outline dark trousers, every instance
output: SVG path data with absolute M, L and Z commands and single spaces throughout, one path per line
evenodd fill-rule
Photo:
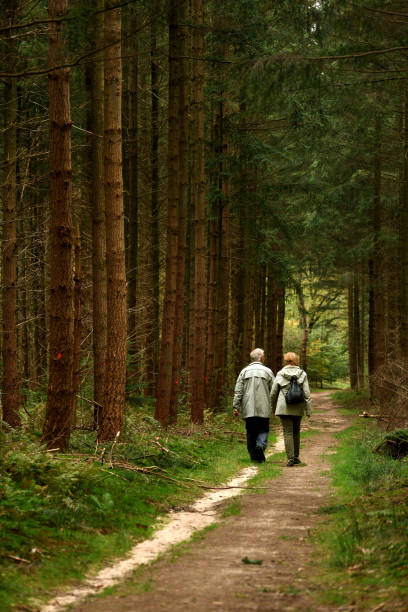
M 249 417 L 245 419 L 246 425 L 247 449 L 252 460 L 260 462 L 265 460 L 264 454 L 267 444 L 267 440 L 269 429 L 269 418 L 258 417 L 254 416 L 255 417 Z
M 300 442 L 300 429 L 302 417 L 301 416 L 281 415 L 280 418 L 282 426 L 284 438 L 285 448 L 288 459 L 293 459 L 299 457 Z

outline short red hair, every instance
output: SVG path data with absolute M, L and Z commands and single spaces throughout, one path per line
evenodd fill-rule
M 293 352 L 289 352 L 284 355 L 284 361 L 285 365 L 299 365 L 299 356 L 295 353 Z

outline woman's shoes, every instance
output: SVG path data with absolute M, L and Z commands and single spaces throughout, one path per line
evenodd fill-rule
M 296 457 L 292 459 L 289 459 L 287 463 L 287 467 L 290 467 L 301 464 L 300 458 Z

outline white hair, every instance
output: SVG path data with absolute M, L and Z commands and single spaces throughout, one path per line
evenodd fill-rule
M 250 358 L 252 362 L 259 361 L 260 361 L 261 358 L 264 357 L 264 350 L 260 348 L 255 348 L 250 354 Z

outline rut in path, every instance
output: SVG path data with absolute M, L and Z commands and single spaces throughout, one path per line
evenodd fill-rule
M 348 425 L 346 418 L 338 416 L 328 393 L 313 394 L 314 414 L 310 423 L 305 421 L 304 426 L 317 431 L 302 443 L 301 457 L 307 465 L 284 469 L 279 477 L 269 482 L 266 493 L 258 495 L 244 495 L 241 499 L 241 514 L 229 518 L 199 541 L 192 543 L 186 552 L 174 561 L 164 558 L 137 575 L 137 583 L 145 586 L 136 588 L 131 579 L 113 596 L 86 602 L 75 608 L 76 612 L 109 612 L 173 610 L 219 610 L 223 612 L 253 610 L 271 611 L 308 610 L 315 612 L 336 609 L 317 605 L 307 569 L 311 554 L 311 546 L 306 537 L 309 531 L 319 520 L 316 510 L 327 502 L 330 492 L 329 478 L 326 473 L 328 466 L 325 456 L 334 443 L 333 434 Z M 244 557 L 262 561 L 262 565 L 245 564 L 241 561 Z

